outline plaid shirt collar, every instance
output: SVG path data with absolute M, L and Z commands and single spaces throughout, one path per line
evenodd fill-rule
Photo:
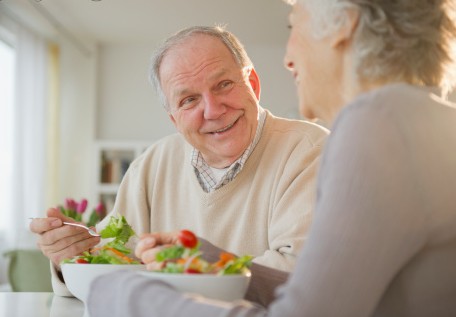
M 202 188 L 206 192 L 211 192 L 227 184 L 234 179 L 241 170 L 260 139 L 266 116 L 266 112 L 263 108 L 259 107 L 259 120 L 254 138 L 252 142 L 244 152 L 239 159 L 234 162 L 226 171 L 218 182 L 212 171 L 205 161 L 200 151 L 194 148 L 192 149 L 191 162 L 198 180 Z

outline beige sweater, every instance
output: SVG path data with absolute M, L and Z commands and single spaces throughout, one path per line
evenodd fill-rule
M 150 232 L 189 229 L 218 246 L 239 255 L 248 254 L 255 256 L 255 262 L 282 270 L 289 271 L 294 267 L 296 256 L 303 244 L 310 222 L 315 200 L 315 181 L 318 158 L 324 141 L 327 135 L 327 130 L 311 123 L 274 117 L 268 112 L 261 138 L 242 170 L 230 183 L 211 193 L 204 192 L 199 184 L 190 161 L 191 146 L 178 134 L 167 137 L 153 145 L 142 155 L 132 163 L 120 186 L 113 212 L 123 214 L 138 234 Z

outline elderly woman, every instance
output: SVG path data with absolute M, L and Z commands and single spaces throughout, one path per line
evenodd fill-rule
M 102 277 L 94 283 L 89 309 L 91 316 L 340 316 L 456 316 L 456 106 L 441 97 L 453 88 L 456 80 L 455 47 L 456 26 L 455 22 L 456 6 L 454 0 L 299 0 L 294 3 L 290 17 L 291 32 L 285 62 L 296 79 L 302 115 L 323 119 L 331 128 L 332 133 L 324 151 L 319 173 L 317 206 L 310 234 L 294 272 L 267 309 L 245 303 L 223 303 L 192 299 L 179 293 L 164 283 L 145 281 L 140 276 L 130 275 Z M 107 291 L 115 283 L 121 283 L 130 293 Z

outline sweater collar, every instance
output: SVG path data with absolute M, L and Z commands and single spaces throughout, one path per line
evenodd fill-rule
M 219 178 L 214 174 L 210 166 L 205 161 L 200 151 L 195 148 L 192 148 L 191 158 L 191 162 L 198 180 L 202 188 L 206 192 L 211 192 L 227 184 L 235 178 L 244 167 L 245 163 L 260 139 L 266 118 L 266 111 L 259 105 L 258 123 L 254 138 L 251 143 L 240 157 L 228 167 L 223 175 Z

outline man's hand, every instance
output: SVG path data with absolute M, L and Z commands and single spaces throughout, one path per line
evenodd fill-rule
M 165 247 L 176 244 L 179 238 L 179 231 L 174 232 L 162 232 L 150 233 L 141 235 L 140 240 L 136 246 L 135 250 L 135 254 L 146 266 L 147 270 L 158 270 L 162 268 L 163 263 L 159 263 L 155 261 L 155 257 L 158 252 Z
M 63 225 L 63 221 L 74 222 L 74 220 L 68 217 L 65 217 L 57 208 L 51 208 L 47 210 L 47 218 L 41 218 L 33 219 L 30 224 L 29 227 L 32 232 L 39 235 L 37 245 L 44 255 L 50 259 L 55 266 L 59 269 L 61 261 L 66 258 L 70 258 L 90 249 L 100 242 L 100 237 L 93 237 L 85 229 L 77 227 Z

